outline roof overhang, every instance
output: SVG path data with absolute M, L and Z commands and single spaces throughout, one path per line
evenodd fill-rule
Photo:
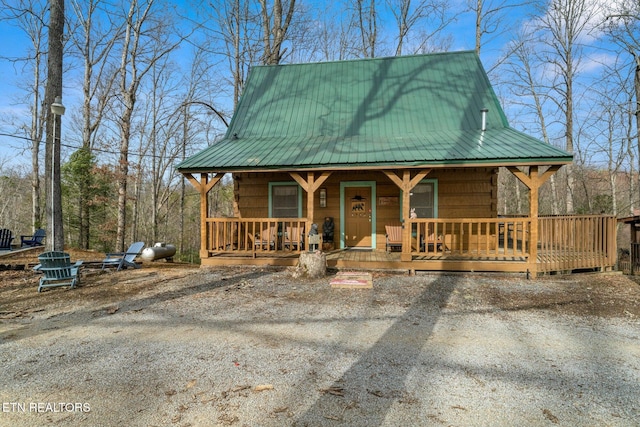
M 519 167 L 565 165 L 571 163 L 572 160 L 531 159 L 524 161 L 515 158 L 513 161 L 504 162 L 506 161 L 494 162 L 490 161 L 476 162 L 469 161 L 465 162 L 440 162 L 416 164 L 379 164 L 373 165 L 369 164 L 357 165 L 311 165 L 307 167 L 300 166 L 290 167 L 283 166 L 279 167 L 261 168 L 180 168 L 179 172 L 184 174 L 203 173 L 263 173 L 286 172 L 339 171 L 368 171 L 375 170 L 380 171 L 392 169 L 423 169 L 427 168 L 438 169 L 465 168 L 479 168 L 515 166 Z

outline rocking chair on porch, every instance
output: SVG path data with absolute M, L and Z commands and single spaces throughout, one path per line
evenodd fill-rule
M 262 250 L 275 249 L 277 240 L 277 228 L 274 226 L 268 226 L 268 227 L 254 235 L 249 234 L 249 237 L 252 242 L 254 250 L 260 249 Z
M 433 223 L 427 226 L 424 224 L 420 224 L 420 252 L 436 252 L 440 253 L 448 251 L 448 249 L 444 241 L 444 236 L 441 234 L 436 235 Z
M 296 249 L 304 250 L 304 227 L 290 226 L 286 226 L 286 232 L 284 236 L 284 248 L 288 250 L 298 250 Z
M 394 248 L 402 251 L 402 225 L 399 224 L 395 225 L 385 225 L 386 237 L 386 251 L 391 252 Z

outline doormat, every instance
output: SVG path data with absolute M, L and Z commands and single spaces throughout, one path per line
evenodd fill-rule
M 332 288 L 347 288 L 351 289 L 362 288 L 367 289 L 373 287 L 372 276 L 370 273 L 351 272 L 338 272 L 334 278 L 330 282 Z

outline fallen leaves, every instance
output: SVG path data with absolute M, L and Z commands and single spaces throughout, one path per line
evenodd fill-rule
M 341 387 L 331 387 L 324 389 L 320 389 L 321 393 L 329 394 L 337 396 L 344 396 L 344 389 Z
M 228 390 L 228 392 L 235 393 L 245 390 L 247 390 L 251 389 L 256 392 L 259 392 L 269 390 L 273 390 L 274 388 L 275 387 L 271 384 L 262 384 L 254 386 L 248 385 L 240 385 Z
M 26 317 L 30 314 L 35 313 L 42 312 L 45 310 L 43 309 L 30 309 L 32 310 L 28 310 L 13 312 L 0 312 L 0 319 L 3 320 L 8 320 L 22 317 Z
M 560 420 L 547 409 L 543 409 L 543 414 L 547 420 L 551 421 L 552 423 L 557 424 L 559 421 Z

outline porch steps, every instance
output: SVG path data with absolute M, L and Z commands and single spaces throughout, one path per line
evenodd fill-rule
M 365 289 L 369 289 L 373 287 L 372 277 L 371 273 L 353 272 L 338 272 L 334 278 L 330 282 L 332 288 L 338 288 L 357 289 L 361 288 Z

